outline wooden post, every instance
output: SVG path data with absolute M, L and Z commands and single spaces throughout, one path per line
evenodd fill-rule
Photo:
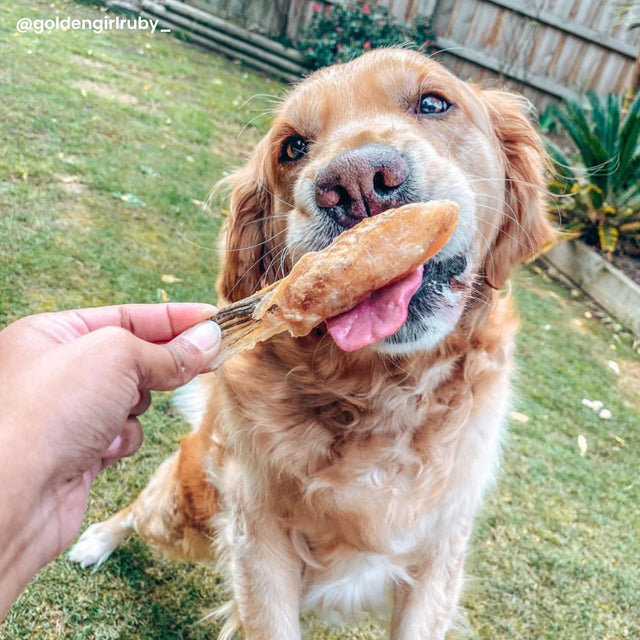
M 423 10 L 425 15 L 429 17 L 433 17 L 433 21 L 435 24 L 435 15 L 437 11 L 439 0 L 428 0 L 424 5 Z M 408 18 L 412 18 L 415 12 L 415 4 L 413 1 L 411 4 L 411 14 Z
M 635 60 L 632 72 L 631 78 L 631 82 L 626 94 L 624 108 L 627 110 L 636 95 L 640 89 L 640 51 Z

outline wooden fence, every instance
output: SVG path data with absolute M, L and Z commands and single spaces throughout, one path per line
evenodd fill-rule
M 440 47 L 445 50 L 444 58 L 448 66 L 461 77 L 483 82 L 492 81 L 496 76 L 522 92 L 541 108 L 550 99 L 585 93 L 589 88 L 601 93 L 624 91 L 632 81 L 636 57 L 640 49 L 640 30 L 629 31 L 615 21 L 615 3 L 611 0 L 396 0 L 393 11 L 401 11 L 407 19 L 418 13 L 432 13 Z
M 432 15 L 444 63 L 459 76 L 486 84 L 502 84 L 522 92 L 541 108 L 551 99 L 585 93 L 589 88 L 601 93 L 623 91 L 630 84 L 640 46 L 640 29 L 629 31 L 615 22 L 615 0 L 382 0 L 399 19 L 408 20 L 417 15 Z M 348 0 L 182 0 L 188 4 L 235 23 L 250 31 L 277 37 L 287 37 L 294 41 L 301 28 L 311 19 L 313 4 L 332 4 Z

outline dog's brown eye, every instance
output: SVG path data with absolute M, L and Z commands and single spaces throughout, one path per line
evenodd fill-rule
M 451 105 L 446 99 L 434 93 L 428 93 L 421 96 L 418 109 L 420 114 L 430 115 L 441 114 L 449 110 Z
M 287 138 L 282 145 L 281 157 L 281 161 L 286 162 L 296 161 L 306 154 L 308 146 L 308 142 L 300 136 L 294 135 Z

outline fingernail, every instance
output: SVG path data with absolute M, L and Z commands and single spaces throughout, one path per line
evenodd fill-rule
M 112 442 L 103 456 L 104 458 L 108 458 L 113 457 L 119 450 L 122 442 L 122 438 L 119 434 Z
M 217 351 L 221 338 L 221 330 L 218 324 L 212 321 L 208 320 L 198 324 L 184 332 L 182 336 L 196 346 L 204 353 L 208 354 L 213 351 Z

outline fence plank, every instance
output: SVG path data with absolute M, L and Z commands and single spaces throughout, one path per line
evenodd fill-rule
M 572 2 L 547 0 L 526 3 L 521 0 L 440 0 L 435 17 L 435 27 L 441 35 L 437 43 L 448 51 L 447 61 L 458 69 L 460 65 L 452 61 L 452 55 L 474 64 L 472 78 L 477 80 L 483 77 L 479 65 L 524 88 L 538 106 L 547 104 L 546 94 L 556 97 L 568 97 L 593 89 L 602 93 L 623 91 L 627 87 L 632 75 L 633 63 L 639 48 L 638 39 L 639 33 L 625 39 L 612 37 L 613 29 L 603 32 L 611 18 L 612 0 L 576 0 Z M 472 71 L 471 67 L 462 65 L 467 73 Z
M 421 2 L 414 2 L 412 9 L 413 9 L 407 17 L 407 19 L 411 19 L 416 14 L 422 15 L 431 16 L 436 12 L 438 6 L 439 0 L 424 0 Z
M 505 70 L 504 67 L 497 59 L 464 46 L 457 43 L 453 40 L 445 38 L 440 38 L 439 43 L 443 45 L 449 55 L 452 55 L 477 64 L 493 71 L 500 75 L 503 75 L 540 90 L 557 98 L 570 97 L 574 94 L 567 87 L 545 77 L 539 77 L 524 73 L 522 70 L 516 68 Z
M 518 87 L 540 107 L 546 105 L 549 100 L 580 94 L 591 88 L 601 93 L 624 90 L 632 78 L 634 62 L 640 48 L 640 29 L 629 31 L 613 23 L 614 0 L 381 0 L 399 19 L 410 19 L 417 15 L 432 15 L 444 61 L 455 72 L 460 72 L 475 80 L 496 79 L 511 86 Z M 347 3 L 353 0 L 185 0 L 185 2 L 234 21 L 246 29 L 275 36 L 286 36 L 293 41 L 313 15 L 312 5 Z M 155 0 L 160 4 L 172 0 Z
M 551 12 L 532 10 L 523 0 L 484 0 L 491 3 L 533 19 L 557 29 L 591 42 L 596 42 L 601 46 L 634 59 L 637 53 L 636 49 L 631 45 L 621 41 L 603 32 L 575 21 L 566 21 Z M 587 8 L 589 3 L 585 2 L 580 5 Z M 609 24 L 607 21 L 602 24 Z

